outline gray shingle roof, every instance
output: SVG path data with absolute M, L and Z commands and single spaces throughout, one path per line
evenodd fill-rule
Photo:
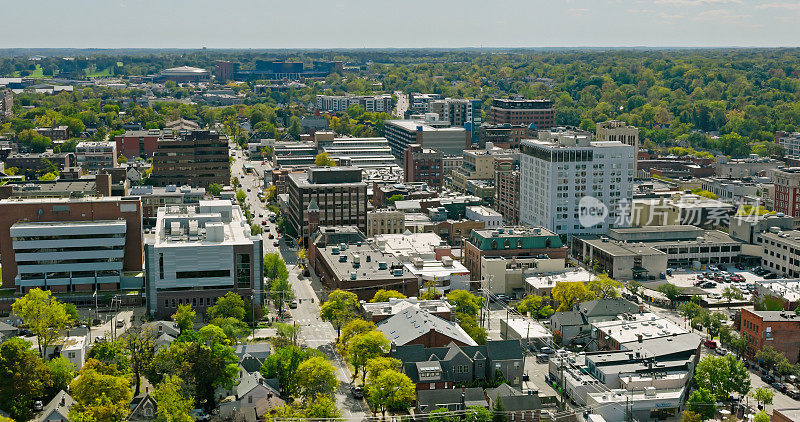
M 439 408 L 445 407 L 449 405 L 460 405 L 462 401 L 461 397 L 462 393 L 462 389 L 443 389 L 441 390 L 419 390 L 417 393 L 417 406 L 420 411 L 424 413 L 428 413 Z M 478 387 L 472 388 L 467 388 L 463 390 L 465 406 L 477 405 L 487 407 L 482 388 Z
M 385 334 L 388 339 L 396 345 L 401 346 L 406 344 L 432 331 L 435 331 L 452 339 L 468 345 L 478 345 L 475 341 L 457 324 L 416 308 L 407 308 L 399 313 L 382 321 L 377 324 L 376 328 Z
M 573 311 L 557 312 L 552 316 L 551 321 L 554 325 L 556 322 L 561 326 L 572 326 L 585 325 L 589 322 L 586 322 L 583 315 L 579 311 L 571 310 Z
M 605 316 L 612 316 L 624 313 L 634 313 L 639 312 L 639 306 L 622 298 L 614 298 L 612 299 L 597 299 L 579 304 L 578 309 L 580 313 L 588 317 Z

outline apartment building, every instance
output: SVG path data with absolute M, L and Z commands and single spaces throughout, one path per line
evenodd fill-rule
M 390 120 L 385 122 L 385 135 L 395 157 L 403 160 L 405 151 L 411 144 L 418 144 L 426 148 L 436 149 L 447 155 L 460 155 L 466 146 L 471 144 L 471 134 L 462 127 L 450 127 L 449 123 L 439 121 L 435 118 L 428 116 L 423 120 Z
M 800 278 L 800 231 L 796 230 L 788 230 L 784 231 L 777 227 L 770 227 L 768 231 L 755 234 L 755 243 L 762 246 L 761 261 L 761 267 L 772 272 L 785 277 Z
M 345 111 L 351 106 L 356 105 L 360 105 L 368 112 L 378 112 L 391 113 L 394 105 L 391 94 L 382 94 L 378 95 L 361 96 L 347 95 L 343 96 L 321 95 L 317 95 L 316 100 L 316 106 L 318 110 L 335 112 L 340 111 Z
M 555 125 L 555 116 L 552 101 L 539 99 L 535 100 L 531 100 L 515 98 L 507 99 L 493 99 L 489 112 L 488 123 L 493 124 L 500 124 L 523 125 L 531 127 L 533 129 L 546 129 Z
M 115 136 L 116 149 L 119 155 L 123 155 L 129 159 L 133 159 L 137 157 L 147 158 L 153 156 L 157 150 L 159 139 L 170 138 L 174 137 L 173 132 L 169 130 L 149 129 L 151 130 L 135 130 L 127 131 L 123 134 Z
M 288 208 L 286 216 L 293 232 L 305 243 L 318 226 L 353 225 L 363 232 L 367 232 L 367 184 L 362 181 L 362 170 L 354 167 L 310 167 L 306 173 L 291 173 L 287 175 Z
M 466 219 L 484 223 L 484 228 L 489 229 L 495 229 L 503 226 L 503 216 L 498 212 L 486 206 L 467 206 L 465 215 Z
M 476 99 L 461 99 L 447 98 L 439 100 L 429 101 L 427 113 L 435 113 L 439 116 L 440 120 L 448 122 L 450 126 L 457 127 L 463 127 L 475 134 L 482 123 L 481 114 L 481 101 Z
M 38 127 L 33 130 L 40 135 L 49 138 L 52 140 L 64 140 L 68 139 L 70 135 L 69 131 L 69 127 L 65 125 L 49 127 Z
M 783 213 L 791 216 L 795 218 L 795 228 L 800 222 L 800 168 L 783 168 L 774 170 L 773 182 L 775 186 L 773 200 L 774 211 Z
M 438 94 L 431 94 L 413 93 L 409 95 L 409 106 L 408 113 L 414 114 L 425 113 L 430 109 L 429 104 L 434 101 L 438 101 L 443 99 L 442 95 Z
M 636 199 L 632 201 L 632 213 L 630 221 L 633 226 L 691 225 L 708 228 L 725 227 L 729 226 L 729 218 L 736 212 L 736 207 L 728 203 L 693 194 L 684 193 L 684 194 L 677 193 L 669 197 Z
M 5 161 L 5 168 L 17 168 L 20 175 L 24 175 L 28 178 L 35 178 L 40 173 L 46 170 L 48 171 L 52 168 L 61 171 L 75 165 L 75 155 L 72 153 L 61 153 L 46 152 L 38 154 L 32 153 L 22 153 L 10 154 Z
M 482 180 L 493 181 L 495 169 L 495 160 L 500 159 L 509 159 L 513 160 L 516 154 L 509 150 L 494 147 L 492 143 L 487 143 L 484 149 L 476 150 L 463 150 L 462 157 L 461 167 L 457 168 L 450 176 L 453 186 L 458 189 L 465 192 L 469 191 L 469 181 Z M 469 193 L 475 194 L 473 191 Z
M 520 222 L 525 225 L 543 227 L 562 235 L 602 233 L 612 227 L 630 224 L 626 216 L 625 204 L 632 198 L 632 189 L 634 158 L 634 148 L 619 141 L 600 142 L 591 140 L 591 134 L 566 131 L 551 132 L 539 131 L 539 140 L 522 140 L 520 159 Z
M 800 155 L 800 132 L 795 132 L 791 133 L 780 131 L 775 132 L 775 143 L 783 147 L 785 151 L 785 156 L 796 156 Z
M 180 305 L 190 305 L 202 314 L 220 298 L 229 292 L 234 292 L 252 304 L 255 314 L 259 315 L 264 299 L 262 258 L 263 254 L 263 242 L 260 235 L 252 236 L 250 228 L 240 207 L 226 200 L 204 200 L 193 206 L 169 206 L 159 208 L 154 238 L 148 240 L 144 247 L 147 308 L 149 315 L 157 319 L 167 318 L 175 312 Z
M 207 188 L 211 184 L 216 183 L 224 186 L 229 184 L 231 176 L 227 138 L 214 131 L 208 130 L 186 132 L 173 139 L 159 139 L 153 161 L 152 172 L 150 178 L 151 184 L 155 186 L 184 185 Z
M 392 167 L 396 166 L 395 160 L 386 138 L 380 137 L 374 137 L 370 138 L 333 138 L 328 142 L 323 142 L 315 140 L 318 150 L 328 153 L 331 158 L 342 165 L 348 165 L 366 169 L 369 168 L 379 168 Z M 320 134 L 317 131 L 315 138 Z
M 113 168 L 117 166 L 117 153 L 116 144 L 112 142 L 105 142 L 85 141 L 77 144 L 75 151 L 76 162 L 83 170 L 92 172 L 106 168 Z
M 505 123 L 496 125 L 484 124 L 478 128 L 478 144 L 479 148 L 484 148 L 487 142 L 490 142 L 497 147 L 509 149 L 518 149 L 522 139 L 526 139 L 532 137 L 528 125 L 523 124 L 515 125 Z
M 424 148 L 418 144 L 411 144 L 404 152 L 403 166 L 404 174 L 404 181 L 408 183 L 413 182 L 423 182 L 432 188 L 437 189 L 441 189 L 443 185 L 444 170 L 443 167 L 443 153 L 434 149 L 428 148 Z
M 494 177 L 495 197 L 494 204 L 496 209 L 503 217 L 505 224 L 510 225 L 515 225 L 519 223 L 520 174 L 518 166 L 515 166 L 513 159 L 503 158 L 497 158 L 494 162 Z
M 638 170 L 639 133 L 638 127 L 629 125 L 623 121 L 611 120 L 612 121 L 601 122 L 596 124 L 596 141 L 619 141 L 634 148 L 634 175 Z
M 10 119 L 13 115 L 13 92 L 10 90 L 2 90 L 0 93 L 0 120 L 6 119 Z
M 781 353 L 793 364 L 797 363 L 800 352 L 800 318 L 792 311 L 760 311 L 741 308 L 740 313 L 741 318 L 739 328 L 742 336 L 748 340 L 747 353 L 751 358 L 766 346 L 769 346 Z
M 122 272 L 142 270 L 142 208 L 139 198 L 98 197 L 93 198 L 54 198 L 8 199 L 0 201 L 0 254 L 3 258 L 3 288 L 13 288 L 22 295 L 32 288 L 50 289 L 55 292 L 90 292 L 96 290 L 120 290 Z

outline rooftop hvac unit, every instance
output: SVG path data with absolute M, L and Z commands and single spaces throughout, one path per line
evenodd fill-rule
M 403 276 L 403 270 L 402 268 L 398 268 L 393 270 L 393 276 L 394 276 L 398 277 Z
M 385 270 L 389 267 L 388 266 L 387 262 L 382 261 L 378 263 L 378 269 L 381 270 Z
M 332 255 L 339 255 L 340 252 L 338 247 L 332 247 L 332 252 L 331 250 Z
M 342 255 L 339 256 L 339 262 L 347 262 L 347 255 L 342 254 Z
M 350 280 L 356 280 L 357 278 L 357 273 L 358 272 L 354 271 L 350 273 Z

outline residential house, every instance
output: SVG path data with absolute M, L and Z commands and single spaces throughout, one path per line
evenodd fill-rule
M 260 371 L 263 364 L 270 355 L 271 349 L 269 344 L 243 344 L 234 347 L 234 352 L 239 359 L 239 364 L 249 373 Z
M 442 347 L 452 343 L 462 346 L 474 346 L 478 344 L 456 323 L 439 317 L 417 308 L 408 308 L 378 323 L 376 327 L 379 331 L 383 332 L 393 345 L 399 346 L 410 345 L 420 345 L 424 347 Z
M 532 394 L 526 394 L 519 390 L 505 383 L 495 388 L 485 390 L 488 409 L 494 408 L 496 401 L 500 400 L 506 412 L 506 417 L 508 421 L 535 422 L 539 421 L 542 407 L 541 400 L 538 395 Z
M 74 403 L 73 399 L 69 394 L 62 390 L 44 407 L 42 412 L 35 419 L 36 422 L 69 422 L 68 414 Z
M 157 408 L 157 404 L 155 400 L 146 389 L 145 393 L 139 395 L 133 398 L 130 403 L 130 413 L 127 420 L 130 421 L 152 421 L 155 417 Z
M 233 418 L 250 422 L 260 420 L 263 415 L 272 413 L 275 409 L 286 404 L 279 396 L 278 388 L 269 380 L 264 379 L 259 372 L 248 373 L 240 370 L 240 378 L 227 397 L 223 398 L 220 402 L 219 416 L 224 419 Z
M 438 409 L 444 409 L 448 411 L 457 411 L 466 409 L 471 406 L 475 406 L 486 407 L 483 389 L 479 387 L 473 387 L 471 388 L 435 390 L 418 390 L 417 395 L 417 403 L 416 412 L 422 414 L 429 413 Z
M 568 344 L 574 342 L 581 343 L 585 343 L 589 341 L 591 337 L 591 324 L 595 322 L 608 321 L 616 319 L 618 315 L 626 313 L 638 313 L 640 310 L 639 306 L 627 300 L 620 298 L 615 298 L 611 299 L 598 299 L 578 304 L 572 311 L 557 312 L 551 317 L 550 324 L 553 331 L 559 331 L 562 336 L 562 344 Z

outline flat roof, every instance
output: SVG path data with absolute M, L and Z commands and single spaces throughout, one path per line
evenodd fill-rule
M 620 344 L 634 341 L 638 341 L 638 336 L 641 335 L 643 340 L 648 339 L 688 333 L 685 329 L 665 317 L 651 313 L 644 313 L 642 314 L 631 314 L 626 319 L 622 319 L 621 316 L 614 320 L 597 322 L 590 324 L 597 329 L 603 332 L 608 336 L 612 338 Z
M 422 127 L 423 132 L 443 132 L 464 133 L 465 129 L 462 127 L 434 127 L 424 121 L 416 120 L 391 120 L 386 122 L 386 124 L 394 125 L 408 131 L 417 131 L 417 127 Z
M 416 278 L 404 268 L 400 261 L 391 254 L 380 251 L 376 245 L 369 241 L 364 241 L 361 246 L 350 244 L 343 251 L 340 244 L 328 245 L 324 248 L 319 248 L 319 254 L 327 263 L 338 279 L 344 282 L 351 281 L 398 280 L 412 280 L 416 283 Z M 358 269 L 354 267 L 354 258 L 357 254 L 359 262 Z M 400 270 L 403 275 L 394 275 L 394 268 Z M 380 263 L 386 263 L 386 269 L 379 269 Z M 355 271 L 357 280 L 351 280 L 351 275 Z M 343 255 L 347 261 L 339 261 Z

